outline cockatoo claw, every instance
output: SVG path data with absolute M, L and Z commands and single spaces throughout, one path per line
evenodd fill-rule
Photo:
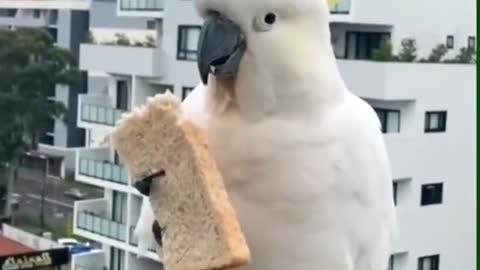
M 162 233 L 163 229 L 160 226 L 158 222 L 159 221 L 154 221 L 152 227 L 152 231 L 154 235 L 155 240 L 159 246 L 162 246 Z

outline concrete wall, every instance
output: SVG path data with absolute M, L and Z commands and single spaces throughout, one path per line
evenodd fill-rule
M 400 258 L 402 267 L 395 265 L 397 270 L 416 270 L 418 257 L 440 254 L 440 269 L 475 269 L 475 234 L 476 207 L 475 200 L 476 137 L 475 91 L 476 77 L 474 65 L 433 65 L 413 64 L 409 66 L 400 65 L 394 68 L 397 72 L 391 73 L 391 82 L 397 81 L 400 86 L 415 100 L 414 102 L 382 101 L 368 101 L 373 105 L 380 105 L 390 108 L 400 108 L 403 116 L 408 117 L 408 123 L 402 122 L 401 133 L 384 135 L 392 165 L 394 179 L 411 178 L 398 184 L 401 196 L 397 206 L 400 225 L 400 237 L 396 243 L 395 252 L 409 252 Z M 438 205 L 420 206 L 421 184 L 444 182 L 443 203 Z M 448 110 L 446 133 L 424 133 L 425 111 Z M 360 76 L 365 75 L 364 80 L 368 81 L 368 70 L 358 69 L 356 75 Z M 363 92 L 352 90 L 361 96 Z
M 102 28 L 125 29 L 143 29 L 147 28 L 147 23 L 148 19 L 144 18 L 128 17 L 119 17 L 116 12 L 117 6 L 116 1 L 100 1 L 96 0 L 91 2 L 90 17 L 90 27 L 95 28 Z
M 178 25 L 202 25 L 202 22 L 193 7 L 193 1 L 183 1 L 167 0 L 165 3 L 165 9 L 166 11 L 163 24 L 164 24 L 163 48 L 167 55 L 166 57 L 167 69 L 162 81 L 165 84 L 170 84 L 174 86 L 174 91 L 177 96 L 181 98 L 182 91 L 182 87 L 195 87 L 201 82 L 198 73 L 197 66 L 195 61 L 181 61 L 177 60 Z

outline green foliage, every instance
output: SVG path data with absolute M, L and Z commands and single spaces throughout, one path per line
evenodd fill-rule
M 156 47 L 156 40 L 150 35 L 149 34 L 146 38 L 146 40 L 144 44 L 145 47 L 153 48 Z
M 417 52 L 415 39 L 407 38 L 402 41 L 401 48 L 398 55 L 398 61 L 403 62 L 413 62 L 416 60 L 417 56 Z
M 437 63 L 441 62 L 443 58 L 446 54 L 448 52 L 448 48 L 444 44 L 440 44 L 433 48 L 431 53 L 428 58 L 428 62 Z
M 455 57 L 459 64 L 460 63 L 471 64 L 476 63 L 476 50 L 473 48 L 464 47 L 460 48 L 459 54 Z
M 116 33 L 115 36 L 117 40 L 116 39 L 116 44 L 122 46 L 130 46 L 131 44 L 130 40 L 129 39 L 125 34 L 121 33 Z
M 96 42 L 95 38 L 92 32 L 90 30 L 87 34 L 85 41 L 86 43 L 95 44 Z
M 385 39 L 381 41 L 379 48 L 374 50 L 372 56 L 372 60 L 377 61 L 386 62 L 395 60 L 395 58 L 392 52 L 392 46 L 389 40 Z
M 75 57 L 67 50 L 54 46 L 54 41 L 46 31 L 38 29 L 20 28 L 14 30 L 0 29 L 0 79 L 0 123 L 0 163 L 4 164 L 15 159 L 28 148 L 36 149 L 40 132 L 45 128 L 52 117 L 60 117 L 65 113 L 66 107 L 61 103 L 47 98 L 55 94 L 55 85 L 74 85 L 79 82 L 80 76 Z

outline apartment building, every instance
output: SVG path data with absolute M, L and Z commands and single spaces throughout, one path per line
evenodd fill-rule
M 38 28 L 46 30 L 54 40 L 57 46 L 70 50 L 78 60 L 79 56 L 79 46 L 84 40 L 88 30 L 89 16 L 88 17 L 89 0 L 62 0 L 58 1 L 40 0 L 36 1 L 20 0 L 1 0 L 0 5 L 0 27 L 9 28 L 17 28 L 21 27 Z M 76 119 L 78 94 L 86 92 L 87 73 L 83 73 L 79 85 L 72 87 L 57 86 L 51 90 L 50 99 L 62 102 L 68 109 L 65 122 L 61 119 L 52 119 L 40 137 L 40 151 L 48 157 L 50 176 L 64 178 L 67 171 L 74 169 L 75 152 L 71 148 L 84 147 L 85 131 L 77 127 Z
M 462 48 L 476 48 L 475 0 L 467 0 L 459 4 L 448 0 L 432 1 L 338 0 L 331 8 L 332 41 L 342 75 L 350 89 L 374 107 L 381 122 L 393 169 L 392 185 L 400 224 L 400 230 L 388 269 L 403 270 L 475 269 L 475 114 L 476 80 L 475 65 L 463 63 L 445 63 L 428 58 L 434 48 L 441 44 L 447 49 L 443 59 L 454 59 Z M 143 197 L 132 187 L 130 177 L 108 142 L 108 135 L 123 112 L 128 111 L 145 102 L 146 98 L 169 89 L 183 99 L 200 81 L 196 65 L 196 48 L 202 22 L 196 14 L 191 0 L 117 0 L 116 2 L 98 1 L 106 9 L 115 9 L 115 17 L 105 26 L 90 29 L 95 41 L 80 45 L 80 67 L 89 73 L 89 92 L 79 97 L 77 125 L 86 130 L 86 148 L 76 151 L 76 180 L 101 187 L 106 191 L 103 198 L 78 202 L 75 206 L 74 233 L 104 244 L 104 251 L 75 257 L 72 264 L 75 269 L 157 269 L 162 264 L 153 251 L 145 258 L 139 258 L 135 238 L 132 231 L 138 219 Z M 376 55 L 383 45 L 389 40 L 393 54 L 399 54 L 405 46 L 417 46 L 417 61 L 402 62 L 394 58 L 380 59 Z M 91 14 L 100 11 L 93 1 Z M 119 22 L 124 19 L 135 20 L 125 24 Z

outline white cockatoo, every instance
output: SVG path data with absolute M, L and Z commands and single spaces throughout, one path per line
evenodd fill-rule
M 202 82 L 183 103 L 184 113 L 206 131 L 219 168 L 224 177 L 227 190 L 251 250 L 252 261 L 241 270 L 383 270 L 387 267 L 396 225 L 390 166 L 380 128 L 380 123 L 373 109 L 365 102 L 351 93 L 341 78 L 330 41 L 328 0 L 195 0 L 195 6 L 205 21 L 200 37 L 198 50 L 198 66 Z M 145 206 L 138 227 L 140 242 L 152 239 L 153 213 Z

